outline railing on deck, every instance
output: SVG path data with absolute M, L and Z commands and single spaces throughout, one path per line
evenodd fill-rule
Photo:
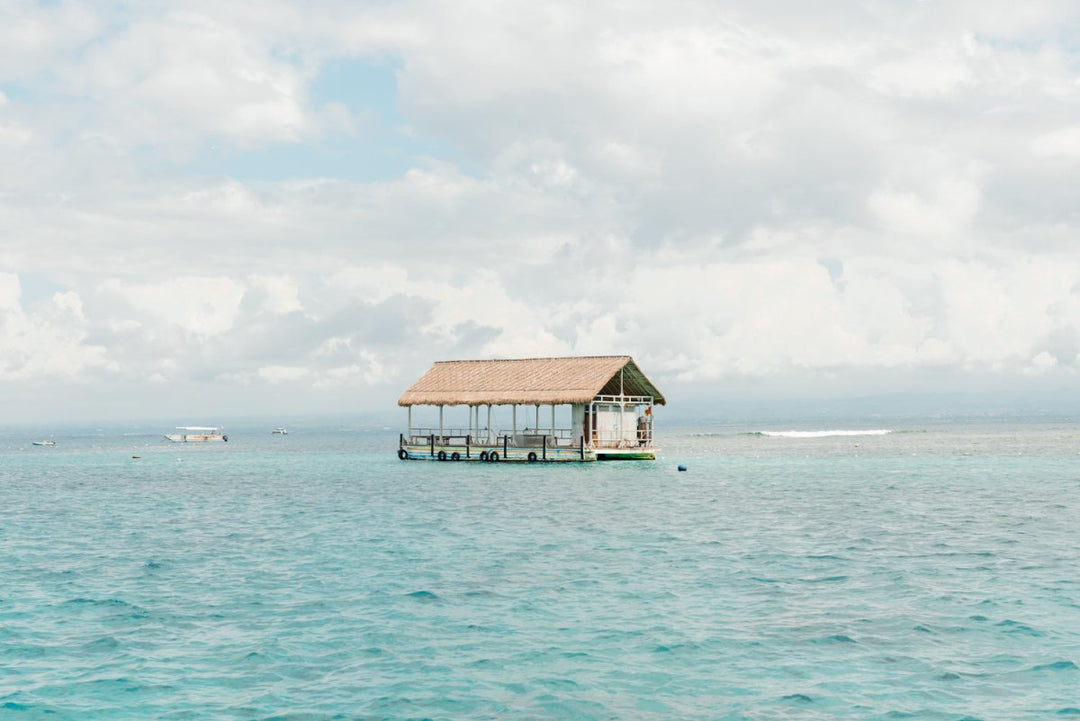
M 626 448 L 638 446 L 651 446 L 653 435 L 651 426 L 645 426 L 637 429 L 630 438 L 626 437 L 617 430 L 607 431 L 598 430 L 594 434 L 593 446 L 607 448 Z
M 441 430 L 437 428 L 412 428 L 406 436 L 409 443 L 414 445 L 430 443 L 434 437 L 434 443 L 441 446 L 472 445 L 479 443 L 486 443 L 486 433 L 474 433 L 475 429 L 465 429 L 445 428 Z
M 515 448 L 536 449 L 578 448 L 581 438 L 573 436 L 572 429 L 555 429 L 554 433 L 549 429 L 524 429 L 515 433 L 510 430 L 502 430 L 443 428 L 441 435 L 438 428 L 412 428 L 408 434 L 403 434 L 402 440 L 409 445 L 428 445 L 453 448 L 469 448 L 479 446 L 503 446 Z M 594 432 L 591 446 L 599 448 L 627 448 L 652 446 L 653 437 L 652 427 L 648 425 L 637 429 L 630 437 L 625 437 L 617 430 L 606 431 L 598 430 Z
M 593 405 L 619 405 L 638 406 L 643 405 L 650 406 L 654 405 L 654 398 L 651 396 L 637 396 L 627 395 L 623 396 L 615 395 L 597 395 L 592 402 Z
M 412 428 L 404 437 L 410 445 L 434 444 L 445 447 L 461 447 L 481 445 L 504 445 L 517 448 L 577 448 L 580 441 L 574 437 L 572 429 L 521 429 L 516 432 L 509 430 L 443 428 L 441 432 L 438 428 Z

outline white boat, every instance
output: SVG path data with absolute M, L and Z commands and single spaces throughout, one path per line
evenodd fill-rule
M 41 440 L 37 441 L 33 441 L 32 444 L 36 446 L 52 446 L 56 445 L 56 441 L 52 440 Z
M 287 435 L 288 433 L 287 429 L 283 427 L 279 427 L 272 430 L 271 434 Z
M 189 426 L 185 427 L 175 427 L 181 433 L 165 434 L 165 439 L 174 442 L 182 443 L 189 442 L 199 442 L 228 441 L 228 436 L 224 434 L 222 427 L 194 426 Z

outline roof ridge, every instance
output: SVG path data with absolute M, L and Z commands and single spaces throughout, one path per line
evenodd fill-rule
M 518 358 L 499 358 L 477 359 L 459 359 L 434 361 L 435 364 L 466 363 L 509 362 L 547 361 L 552 360 L 605 359 L 627 358 L 632 359 L 629 354 L 616 354 L 612 355 L 596 355 L 574 356 L 553 356 Z

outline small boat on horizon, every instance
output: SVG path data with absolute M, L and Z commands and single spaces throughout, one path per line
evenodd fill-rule
M 287 435 L 288 433 L 287 429 L 283 427 L 278 427 L 271 431 L 272 434 L 283 435 Z
M 192 426 L 185 427 L 175 427 L 181 433 L 165 434 L 164 438 L 172 442 L 180 443 L 191 442 L 199 442 L 228 441 L 228 436 L 224 434 L 222 427 Z
M 56 440 L 38 440 L 32 442 L 33 445 L 38 446 L 52 446 L 56 445 Z

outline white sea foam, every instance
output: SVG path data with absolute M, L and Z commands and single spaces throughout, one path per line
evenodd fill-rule
M 889 434 L 892 431 L 888 429 L 873 429 L 871 430 L 832 430 L 810 431 L 762 431 L 760 435 L 772 437 L 801 438 L 817 438 L 837 436 L 877 436 Z

